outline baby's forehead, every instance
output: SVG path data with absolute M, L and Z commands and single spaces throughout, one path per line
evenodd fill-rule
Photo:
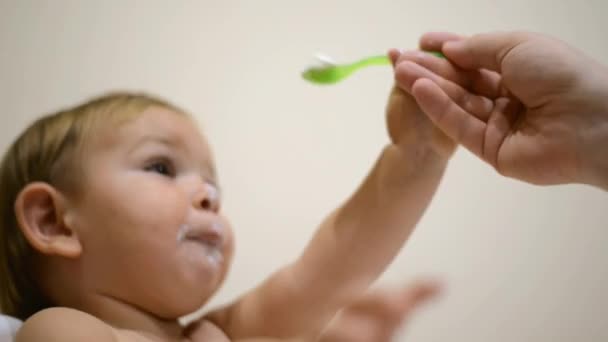
M 148 108 L 141 112 L 134 115 L 122 116 L 118 115 L 110 116 L 106 122 L 98 120 L 96 127 L 91 133 L 109 138 L 116 142 L 127 143 L 142 137 L 154 135 L 155 136 L 177 137 L 190 140 L 191 143 L 200 143 L 207 144 L 194 119 L 188 115 L 171 109 L 154 106 Z
M 167 108 L 152 106 L 137 115 L 124 118 L 115 118 L 107 123 L 100 123 L 99 128 L 91 135 L 92 143 L 91 149 L 125 149 L 132 148 L 147 142 L 160 142 L 186 150 L 196 156 L 211 158 L 211 153 L 208 142 L 200 130 L 196 121 L 189 115 Z

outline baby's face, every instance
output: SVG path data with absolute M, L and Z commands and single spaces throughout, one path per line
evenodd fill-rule
M 79 193 L 71 203 L 74 214 L 71 224 L 75 227 L 83 246 L 81 270 L 88 290 L 134 306 L 164 318 L 173 318 L 195 311 L 216 291 L 225 276 L 232 256 L 233 240 L 229 222 L 219 214 L 219 195 L 214 167 L 209 147 L 191 119 L 166 109 L 152 107 L 133 120 L 116 127 L 107 127 L 89 139 L 91 143 L 86 150 L 83 163 L 84 175 Z

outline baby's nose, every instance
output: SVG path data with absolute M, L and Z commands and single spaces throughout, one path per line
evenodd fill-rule
M 197 209 L 207 211 L 211 211 L 215 213 L 219 212 L 220 206 L 219 194 L 217 188 L 209 183 L 205 183 L 203 187 L 202 187 L 194 194 L 193 199 L 193 206 Z

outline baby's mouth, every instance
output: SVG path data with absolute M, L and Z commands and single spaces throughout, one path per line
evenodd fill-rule
M 195 227 L 185 224 L 180 227 L 178 234 L 178 243 L 195 243 L 200 247 L 210 263 L 215 266 L 219 266 L 222 262 L 224 258 L 223 257 L 222 248 L 224 244 L 224 239 L 221 226 L 217 223 L 214 223 L 200 227 Z

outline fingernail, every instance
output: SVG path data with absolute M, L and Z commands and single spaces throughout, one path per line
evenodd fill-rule
M 456 49 L 460 48 L 463 44 L 463 41 L 447 41 L 443 46 L 444 49 Z

